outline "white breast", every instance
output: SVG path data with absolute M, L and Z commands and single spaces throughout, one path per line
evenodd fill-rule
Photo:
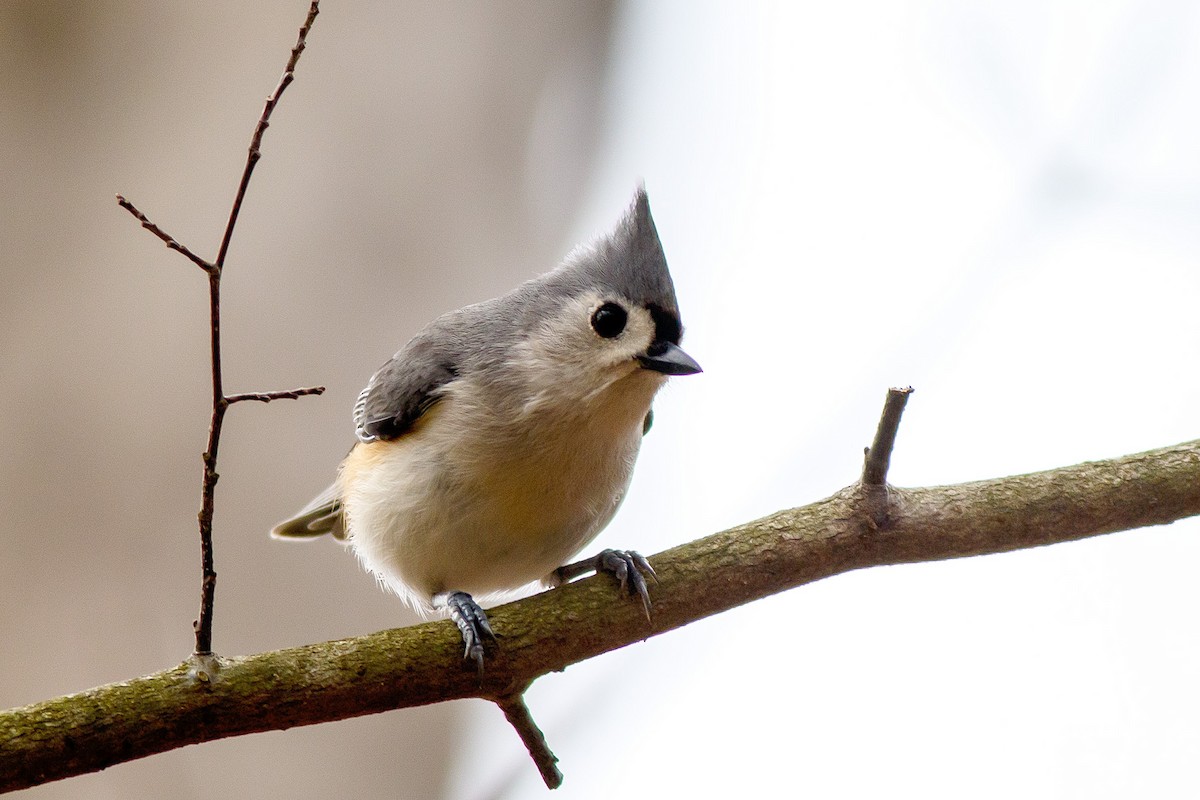
M 520 414 L 501 414 L 476 401 L 470 388 L 457 384 L 411 430 L 396 440 L 357 445 L 343 465 L 340 478 L 351 543 L 364 566 L 379 577 L 382 583 L 417 608 L 428 608 L 433 594 L 462 590 L 478 597 L 520 587 L 545 578 L 584 547 L 612 518 L 624 497 L 640 445 L 643 420 L 662 378 L 639 369 L 608 389 L 585 408 L 558 405 L 530 407 Z

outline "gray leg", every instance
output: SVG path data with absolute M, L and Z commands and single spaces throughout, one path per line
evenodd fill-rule
M 632 595 L 636 594 L 641 599 L 646 616 L 650 619 L 651 604 L 647 585 L 643 573 L 657 581 L 657 577 L 652 567 L 644 557 L 635 551 L 629 551 L 606 549 L 596 556 L 560 567 L 552 574 L 556 584 L 564 583 L 591 572 L 606 572 L 616 576 L 622 590 Z
M 495 641 L 495 637 L 484 611 L 466 592 L 451 592 L 445 596 L 444 603 L 448 610 L 450 617 L 459 629 L 465 645 L 464 660 L 473 660 L 479 673 L 483 672 L 484 649 L 483 640 L 485 636 Z

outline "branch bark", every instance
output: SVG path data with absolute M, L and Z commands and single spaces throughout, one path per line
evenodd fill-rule
M 789 588 L 860 568 L 998 553 L 1165 523 L 1200 513 L 1200 440 L 1143 453 L 1020 476 L 950 486 L 886 489 L 886 515 L 872 512 L 874 492 L 858 482 L 817 503 L 781 512 L 652 556 L 658 576 L 652 622 L 646 619 L 639 604 L 617 595 L 607 575 L 586 579 L 489 611 L 498 639 L 482 676 L 462 664 L 460 635 L 448 621 L 244 657 L 200 657 L 160 673 L 0 713 L 0 791 L 18 789 L 212 739 L 323 722 L 473 696 L 504 704 L 539 676 Z

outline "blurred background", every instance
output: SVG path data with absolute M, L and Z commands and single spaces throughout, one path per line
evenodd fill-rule
M 667 387 L 624 509 L 596 544 L 653 552 L 783 508 L 817 500 L 855 479 L 888 385 L 915 385 L 889 476 L 897 485 L 951 484 L 1141 451 L 1200 436 L 1200 101 L 1200 9 L 1187 2 L 546 3 L 326 3 L 270 130 L 229 257 L 223 297 L 226 385 L 231 392 L 326 384 L 326 396 L 232 410 L 222 443 L 216 524 L 216 650 L 234 655 L 371 632 L 413 620 L 333 542 L 279 543 L 265 532 L 327 484 L 351 440 L 350 406 L 370 373 L 435 314 L 497 294 L 555 264 L 575 243 L 612 224 L 644 179 L 675 278 L 691 351 L 707 371 Z M 190 248 L 213 257 L 262 101 L 276 84 L 308 2 L 3 2 L 0 12 L 0 590 L 0 707 L 19 705 L 173 666 L 190 653 L 199 574 L 195 519 L 209 399 L 205 276 L 144 231 L 112 199 L 120 191 Z M 861 571 L 795 590 L 542 679 L 527 697 L 567 776 L 559 797 L 763 795 L 953 798 L 1195 797 L 1200 749 L 1199 525 L 1190 521 L 1073 544 L 972 560 Z M 496 707 L 475 700 L 195 746 L 25 792 L 29 798 L 544 797 L 537 773 Z

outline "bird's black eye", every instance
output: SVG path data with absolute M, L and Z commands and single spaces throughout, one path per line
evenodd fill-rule
M 602 305 L 592 314 L 591 325 L 594 331 L 603 338 L 614 338 L 622 333 L 627 323 L 627 313 L 625 309 L 613 302 L 607 302 Z

